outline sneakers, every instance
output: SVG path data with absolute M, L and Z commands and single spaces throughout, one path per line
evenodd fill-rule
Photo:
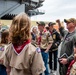
M 55 75 L 56 75 L 56 72 L 58 71 L 54 70 L 50 70 L 50 74 Z
M 53 70 L 50 70 L 50 73 L 53 73 Z
M 53 73 L 55 75 L 56 75 L 56 72 L 58 71 L 54 70 Z

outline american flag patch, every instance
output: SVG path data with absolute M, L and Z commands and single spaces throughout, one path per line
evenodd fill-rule
M 37 47 L 36 50 L 39 54 L 41 51 L 39 47 Z
M 1 48 L 0 46 L 0 51 L 4 51 L 4 46 L 2 46 Z

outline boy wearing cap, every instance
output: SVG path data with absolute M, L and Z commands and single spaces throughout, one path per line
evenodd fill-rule
M 38 44 L 41 50 L 41 55 L 42 53 L 43 60 L 45 64 L 46 70 L 45 71 L 45 75 L 49 75 L 48 66 L 48 52 L 53 42 L 52 36 L 50 36 L 50 33 L 48 31 L 44 30 L 45 26 L 45 23 L 44 22 L 40 22 L 38 23 L 37 21 L 39 32 L 40 30 L 38 40 Z
M 53 40 L 53 43 L 49 51 L 49 65 L 52 72 L 52 62 L 53 58 L 52 60 L 52 53 L 54 56 L 54 71 L 58 70 L 57 69 L 57 59 L 58 47 L 61 41 L 60 34 L 56 31 L 58 30 L 54 29 L 54 27 L 55 23 L 51 22 L 47 25 L 49 26 L 49 31 L 52 36 Z
M 59 61 L 60 63 L 61 64 L 59 68 L 60 75 L 66 75 L 69 63 L 75 58 L 73 57 L 73 52 L 74 50 L 73 50 L 73 45 L 74 45 L 74 43 L 76 42 L 76 30 L 75 27 L 76 27 L 76 19 L 73 18 L 70 18 L 70 19 L 64 19 L 64 21 L 65 22 L 68 30 L 68 31 L 65 31 L 65 29 L 61 26 L 60 20 L 55 21 L 58 23 L 59 26 L 60 33 L 63 33 L 64 34 L 64 37 L 62 42 L 62 45 L 61 44 L 60 57 L 65 53 L 67 54 L 68 57 L 67 58 L 62 57 Z M 63 65 L 61 66 L 61 65 Z

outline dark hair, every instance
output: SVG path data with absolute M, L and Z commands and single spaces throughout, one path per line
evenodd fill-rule
M 52 26 L 56 24 L 57 23 L 51 22 L 49 22 L 48 26 Z
M 46 30 L 49 30 L 49 27 L 46 27 Z
M 8 39 L 7 39 L 9 36 L 9 32 L 10 31 L 6 30 L 2 32 L 1 35 L 1 43 L 8 44 Z

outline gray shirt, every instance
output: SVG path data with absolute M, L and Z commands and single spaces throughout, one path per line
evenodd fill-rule
M 75 31 L 71 33 L 67 32 L 66 33 L 64 37 L 62 42 L 61 49 L 60 56 L 64 54 L 65 53 L 68 55 L 68 59 L 67 57 L 69 63 L 73 58 L 73 53 L 74 49 L 73 51 L 73 46 L 76 41 L 76 29 Z M 63 28 L 63 30 L 64 30 L 64 29 Z

